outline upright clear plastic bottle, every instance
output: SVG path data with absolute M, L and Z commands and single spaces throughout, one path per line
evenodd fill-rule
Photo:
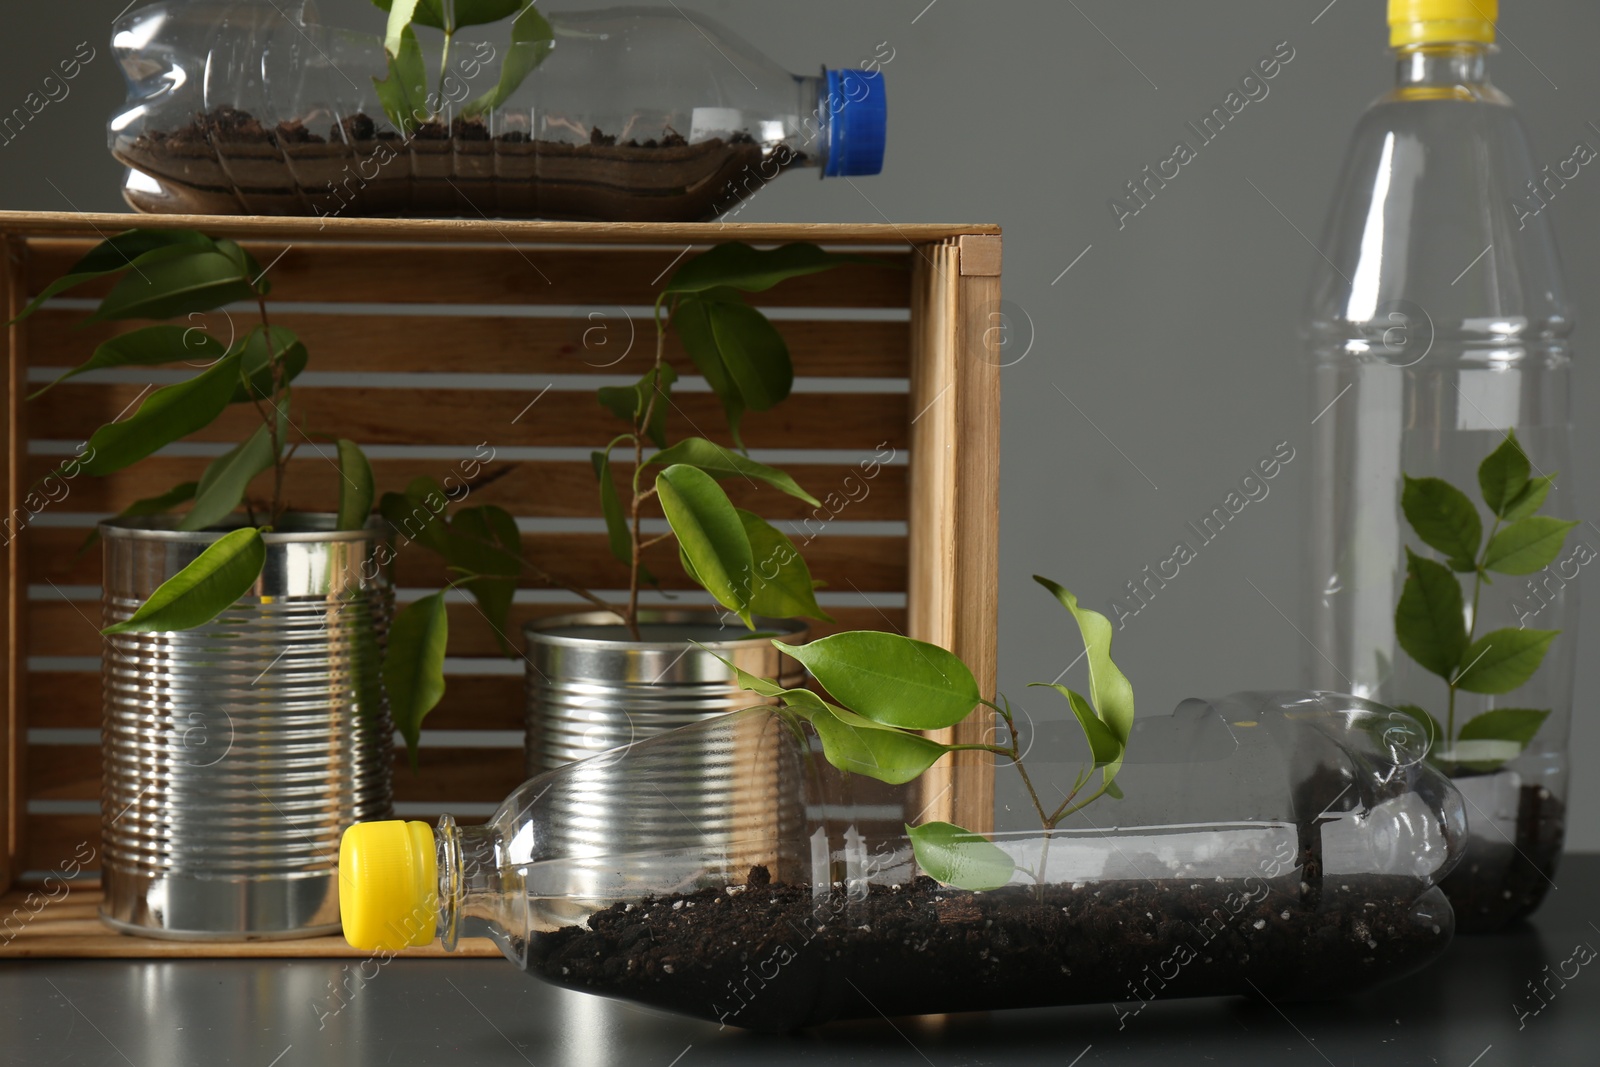
M 1494 51 L 1496 0 L 1390 0 L 1389 15 L 1397 84 L 1366 111 L 1354 134 L 1316 264 L 1306 323 L 1313 360 L 1313 495 L 1308 536 L 1313 586 L 1307 594 L 1312 685 L 1426 710 L 1443 726 L 1432 756 L 1468 798 L 1469 854 L 1446 885 L 1463 931 L 1496 929 L 1539 905 L 1562 845 L 1577 614 L 1576 570 L 1595 555 L 1576 532 L 1530 574 L 1518 563 L 1477 572 L 1463 559 L 1454 568 L 1467 644 L 1444 632 L 1443 646 L 1477 655 L 1485 635 L 1512 630 L 1559 630 L 1537 670 L 1509 690 L 1491 693 L 1517 672 L 1489 685 L 1462 656 L 1443 674 L 1423 667 L 1396 613 L 1408 580 L 1408 552 L 1449 567 L 1451 553 L 1430 546 L 1401 505 L 1407 479 L 1442 478 L 1472 499 L 1480 520 L 1477 561 L 1518 516 L 1489 508 L 1479 464 L 1514 437 L 1528 458 L 1528 477 L 1554 479 L 1539 514 L 1572 517 L 1569 407 L 1571 318 L 1547 205 L 1593 152 L 1582 145 L 1537 168 L 1511 101 L 1488 81 L 1487 58 Z M 1431 542 L 1444 542 L 1471 523 L 1443 521 Z M 1431 588 L 1454 606 L 1437 570 L 1415 563 L 1437 580 Z M 1519 710 L 1549 711 L 1541 722 Z

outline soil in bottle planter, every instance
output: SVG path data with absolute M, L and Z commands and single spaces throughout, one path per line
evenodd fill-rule
M 1451 910 L 1437 892 L 1419 897 L 1415 880 L 1355 875 L 1323 886 L 1317 905 L 1298 872 L 1275 882 L 1214 878 L 1199 882 L 1118 880 L 964 893 L 919 876 L 906 885 L 872 885 L 862 899 L 851 899 L 841 885 L 819 898 L 808 885 L 773 884 L 765 867 L 755 867 L 744 884 L 611 906 L 578 925 L 563 927 L 527 946 L 529 971 L 554 983 L 757 1030 L 781 1030 L 828 1019 L 1090 1003 L 1114 999 L 1122 1013 L 1153 999 L 1269 991 L 1273 999 L 1325 999 L 1414 971 L 1432 959 L 1451 936 Z
M 1541 785 L 1528 784 L 1516 788 L 1514 827 L 1478 826 L 1479 812 L 1472 812 L 1464 856 L 1456 869 L 1440 883 L 1455 909 L 1458 930 L 1463 933 L 1492 933 L 1535 911 L 1552 885 L 1564 838 L 1564 803 L 1550 790 Z M 1474 779 L 1459 779 L 1456 784 L 1465 791 L 1474 791 Z
M 1186 701 L 1173 715 L 1139 717 L 1117 780 L 1125 792 L 1096 815 L 1049 830 L 996 827 L 983 846 L 1006 860 L 989 889 L 961 889 L 932 879 L 922 865 L 904 827 L 929 805 L 917 787 L 865 782 L 820 759 L 810 725 L 783 709 L 759 708 L 713 719 L 540 775 L 519 787 L 484 826 L 387 822 L 352 827 L 340 853 L 345 937 L 359 948 L 392 948 L 487 935 L 514 965 L 557 984 L 756 1030 L 785 1030 L 842 1018 L 1113 1001 L 1122 1013 L 1163 997 L 1265 993 L 1275 998 L 1338 998 L 1411 973 L 1439 955 L 1454 932 L 1454 915 L 1436 884 L 1460 855 L 1465 824 L 1461 797 L 1431 764 L 1383 747 L 1392 712 L 1353 698 L 1303 694 L 1240 694 L 1216 702 Z M 607 781 L 609 810 L 639 813 L 596 835 L 590 789 Z M 707 765 L 710 752 L 722 778 L 710 781 L 687 770 Z M 1048 782 L 1051 764 L 1035 750 L 1036 782 Z
M 348 117 L 319 134 L 300 118 L 267 126 L 246 112 L 220 107 L 171 132 L 151 130 L 113 148 L 119 161 L 162 181 L 159 210 L 230 214 L 249 206 L 265 213 L 441 216 L 485 214 L 587 220 L 646 221 L 662 217 L 704 219 L 728 211 L 787 168 L 807 165 L 807 155 L 780 144 L 769 152 L 743 131 L 690 143 L 670 126 L 655 136 L 622 140 L 595 127 L 587 144 L 532 139 L 520 131 L 492 135 L 483 120 L 424 123 L 406 138 L 362 112 Z M 135 207 L 156 209 L 158 200 L 144 201 L 131 192 Z
M 711 20 L 666 8 L 543 14 L 555 39 L 507 41 L 503 26 L 481 28 L 483 40 L 457 34 L 421 101 L 381 101 L 372 80 L 389 70 L 381 33 L 342 31 L 315 21 L 314 11 L 260 0 L 170 0 L 127 13 L 117 24 L 114 47 L 130 86 L 126 106 L 110 121 L 109 148 L 131 170 L 124 197 L 140 211 L 336 216 L 390 215 L 535 217 L 609 221 L 694 221 L 735 215 L 743 201 L 788 169 L 817 167 L 825 177 L 875 174 L 882 168 L 887 99 L 878 63 L 811 76 L 793 76 Z

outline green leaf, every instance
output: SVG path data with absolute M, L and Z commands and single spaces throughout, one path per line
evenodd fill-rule
M 887 726 L 919 730 L 943 729 L 963 720 L 981 700 L 981 692 L 971 672 L 959 658 L 939 646 L 890 633 L 873 631 L 848 631 L 797 647 L 784 645 L 781 649 L 802 663 L 833 697 L 865 718 Z
M 239 372 L 240 380 L 231 399 L 232 403 L 248 402 L 253 399 L 270 400 L 274 394 L 272 355 L 276 351 L 283 386 L 292 383 L 307 366 L 309 354 L 294 332 L 282 327 L 272 327 L 270 349 L 265 329 L 258 326 L 247 333 L 242 346 L 242 358 Z
M 737 614 L 752 629 L 749 604 L 743 586 L 753 562 L 750 544 L 737 511 L 713 478 L 693 467 L 680 464 L 669 467 L 657 475 L 655 486 L 669 524 L 693 566 L 692 576 L 724 607 Z
M 712 328 L 710 308 L 716 301 L 697 297 L 687 297 L 679 301 L 672 320 L 676 326 L 683 347 L 722 405 L 732 438 L 736 446 L 743 450 L 740 426 L 746 406 L 741 393 L 726 367 Z
M 429 116 L 430 110 L 427 105 L 427 69 L 414 29 L 406 24 L 398 35 L 396 47 L 388 49 L 386 79 L 372 78 L 376 93 L 386 115 L 397 130 L 404 136 L 410 136 L 421 121 Z
M 808 566 L 788 537 L 753 513 L 736 508 L 751 548 L 753 568 L 745 580 L 748 601 L 752 614 L 776 618 L 804 617 L 827 621 L 833 620 L 816 602 L 815 589 Z
M 373 506 L 375 494 L 375 481 L 371 465 L 358 445 L 348 439 L 340 438 L 337 442 L 340 477 L 340 494 L 336 529 L 355 531 L 366 527 Z
M 245 528 L 225 534 L 179 571 L 162 583 L 128 620 L 104 628 L 101 632 L 106 635 L 129 633 L 166 632 L 188 630 L 210 621 L 249 592 L 259 577 L 265 562 L 266 552 L 260 531 L 254 528 Z
M 89 281 L 187 251 L 211 249 L 216 246 L 212 239 L 195 231 L 144 229 L 133 229 L 103 241 L 88 252 L 65 275 L 51 283 L 10 322 L 17 322 L 31 315 L 42 303 L 63 292 Z
M 1503 517 L 1505 509 L 1527 485 L 1529 480 L 1530 464 L 1513 432 L 1508 432 L 1506 439 L 1480 464 L 1478 475 L 1480 487 L 1485 501 L 1491 511 Z
M 1425 732 L 1426 750 L 1430 753 L 1449 743 L 1450 739 L 1446 735 L 1443 727 L 1427 710 L 1413 704 L 1396 705 L 1396 709 L 1405 713 L 1415 719 Z
M 490 90 L 464 107 L 463 112 L 468 117 L 484 114 L 497 108 L 510 97 L 534 69 L 538 67 L 550 53 L 555 43 L 555 33 L 550 24 L 536 8 L 530 4 L 516 18 L 512 23 L 508 48 L 497 84 Z M 458 18 L 460 13 L 458 0 Z
M 831 253 L 809 243 L 793 243 L 769 250 L 758 250 L 742 242 L 728 242 L 715 247 L 680 266 L 664 288 L 664 293 L 695 293 L 725 287 L 751 292 L 767 290 L 787 279 L 824 271 L 845 263 L 882 263 L 865 256 Z
M 447 557 L 452 565 L 471 574 L 464 583 L 494 634 L 503 654 L 512 655 L 516 650 L 508 632 L 510 611 L 522 568 L 521 537 L 513 516 L 497 505 L 486 505 L 459 510 L 449 525 Z
M 610 469 L 609 452 L 596 451 L 591 453 L 591 460 L 599 486 L 602 511 L 606 524 L 610 551 L 617 560 L 631 566 L 632 562 L 632 543 L 630 529 Z
M 1525 683 L 1540 666 L 1551 642 L 1561 631 L 1505 628 L 1484 635 L 1468 647 L 1461 657 L 1465 666 L 1454 683 L 1457 688 L 1476 693 L 1493 695 L 1511 691 Z
M 771 680 L 752 675 L 740 668 L 733 662 L 695 642 L 691 642 L 711 655 L 733 671 L 741 688 L 769 698 L 778 698 L 797 691 L 786 689 Z
M 1520 749 L 1525 748 L 1533 739 L 1551 712 L 1547 710 L 1500 708 L 1477 715 L 1464 724 L 1459 735 L 1461 740 L 1494 740 L 1515 742 Z
M 1450 558 L 1463 560 L 1476 559 L 1482 536 L 1481 521 L 1476 507 L 1467 496 L 1444 480 L 1437 478 L 1414 479 L 1405 475 L 1402 507 L 1408 521 L 1421 539 Z
M 1513 523 L 1534 515 L 1543 505 L 1554 482 L 1556 472 L 1549 475 L 1532 478 L 1517 496 L 1508 504 L 1502 517 L 1506 523 Z
M 193 499 L 198 486 L 198 482 L 185 482 L 157 496 L 137 500 L 115 515 L 116 519 L 135 518 L 167 513 L 177 506 Z M 80 554 L 93 546 L 100 538 L 98 527 L 91 531 L 79 550 Z
M 1112 627 L 1110 621 L 1097 612 L 1079 607 L 1076 596 L 1057 583 L 1036 574 L 1033 579 L 1050 592 L 1069 612 L 1077 623 L 1086 648 L 1090 680 L 1090 697 L 1098 715 L 1124 746 L 1131 732 L 1135 713 L 1132 685 L 1111 659 Z
M 1497 533 L 1491 541 L 1485 554 L 1483 566 L 1488 570 L 1511 575 L 1525 575 L 1541 570 L 1555 560 L 1562 548 L 1568 532 L 1580 523 L 1573 521 L 1569 522 L 1546 516 L 1534 516 L 1513 523 Z
M 695 467 L 720 480 L 738 477 L 762 482 L 815 507 L 821 506 L 821 502 L 803 489 L 791 476 L 780 470 L 750 459 L 742 454 L 703 438 L 696 437 L 683 440 L 655 454 L 646 461 L 646 466 L 654 465 L 669 466 L 680 462 Z
M 805 689 L 787 693 L 792 706 L 804 710 L 822 742 L 824 757 L 832 766 L 848 773 L 858 774 L 891 784 L 902 784 L 918 777 L 947 752 L 946 747 L 916 733 L 883 727 L 843 709 L 828 704 Z
M 432 7 L 432 11 L 424 10 L 424 16 L 436 13 L 442 16 L 444 9 L 434 0 L 392 0 L 386 7 L 388 14 L 384 39 L 385 50 L 391 57 L 399 55 L 403 46 L 404 34 L 412 29 L 412 25 L 417 17 L 419 7 L 427 8 Z M 446 25 L 442 17 L 438 23 L 422 23 L 436 25 L 442 29 Z
M 272 467 L 275 459 L 272 436 L 268 426 L 263 423 L 243 442 L 214 460 L 207 467 L 199 483 L 195 497 L 195 506 L 183 518 L 177 528 L 186 531 L 199 531 L 220 523 L 240 505 L 251 481 L 258 475 Z
M 235 241 L 228 239 L 219 239 L 215 241 L 216 249 L 235 263 L 241 276 L 252 281 L 260 277 L 263 272 L 260 264 L 251 254 Z M 271 285 L 262 284 L 259 295 L 265 296 Z
M 417 748 L 422 720 L 438 703 L 445 691 L 444 661 L 448 636 L 448 618 L 442 593 L 434 593 L 409 604 L 397 613 L 391 626 L 382 674 L 393 722 L 406 741 L 412 770 L 417 770 Z
M 124 275 L 85 322 L 93 322 L 134 318 L 163 319 L 212 310 L 234 302 L 254 299 L 255 291 L 235 260 L 215 249 L 201 250 L 178 247 L 164 250 L 148 259 L 136 270 Z
M 209 425 L 227 406 L 238 376 L 239 356 L 237 352 L 225 357 L 196 377 L 151 392 L 133 415 L 121 421 L 100 426 L 90 438 L 89 445 L 93 458 L 81 465 L 81 471 L 96 476 L 106 475 L 122 469 L 158 450 Z
M 743 405 L 749 410 L 762 411 L 770 409 L 789 395 L 794 377 L 791 359 L 785 342 L 774 326 L 761 312 L 742 303 L 715 301 L 708 305 L 711 330 L 723 364 L 739 393 Z
M 1448 680 L 1461 664 L 1467 641 L 1460 585 L 1449 569 L 1438 563 L 1419 556 L 1407 548 L 1407 576 L 1394 618 L 1396 635 L 1403 649 L 1423 668 Z
M 1030 683 L 1030 687 L 1044 687 L 1053 688 L 1066 697 L 1085 734 L 1096 766 L 1112 764 L 1121 759 L 1124 754 L 1124 744 L 1097 715 L 1086 699 L 1082 695 L 1059 683 Z
M 111 338 L 98 346 L 89 360 L 66 372 L 31 395 L 31 401 L 63 381 L 91 371 L 124 366 L 150 366 L 179 361 L 212 361 L 222 358 L 228 352 L 225 346 L 202 329 L 169 324 L 161 324 L 143 328 Z
M 514 12 L 530 0 L 418 0 L 410 20 L 417 24 L 442 29 L 446 27 L 446 13 L 453 14 L 452 29 L 473 25 L 495 22 Z M 373 0 L 374 5 L 386 11 L 391 11 L 394 0 Z
M 668 411 L 671 387 L 678 379 L 677 372 L 669 365 L 662 363 L 658 369 L 654 367 L 631 386 L 605 386 L 598 390 L 598 402 L 637 431 L 646 411 L 650 413 L 649 424 L 642 428 L 646 436 L 660 448 L 665 448 L 665 423 Z M 651 392 L 659 387 L 660 392 L 651 407 Z M 656 382 L 659 369 L 659 386 Z
M 981 836 L 948 822 L 930 822 L 914 827 L 907 824 L 906 833 L 911 841 L 917 864 L 924 872 L 937 881 L 960 889 L 979 892 L 998 888 L 1009 883 L 1016 866 L 1008 854 Z
M 449 504 L 449 498 L 437 481 L 428 477 L 418 477 L 409 484 L 404 494 L 384 493 L 379 502 L 379 513 L 403 536 L 443 555 L 446 551 L 447 525 L 442 516 Z
M 467 575 L 487 575 L 512 579 L 520 578 L 523 568 L 520 537 L 514 518 L 500 507 L 488 506 L 460 509 L 445 529 L 444 554 L 449 565 Z

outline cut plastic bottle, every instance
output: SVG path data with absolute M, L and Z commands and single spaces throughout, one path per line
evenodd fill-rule
M 116 23 L 112 46 L 129 85 L 128 101 L 109 122 L 109 149 L 130 171 L 123 195 L 133 208 L 150 212 L 340 216 L 376 215 L 536 217 L 608 221 L 693 221 L 736 216 L 743 202 L 785 170 L 815 167 L 824 176 L 874 175 L 881 169 L 886 135 L 886 93 L 878 63 L 793 76 L 715 21 L 675 6 L 561 13 L 529 9 L 540 21 L 464 27 L 441 49 L 437 30 L 422 29 L 416 82 L 389 71 L 382 10 L 370 9 L 366 33 L 323 24 L 311 0 L 167 0 L 127 13 Z
M 907 836 L 905 821 L 926 822 L 928 804 L 913 785 L 888 790 L 825 763 L 809 726 L 786 710 L 760 707 L 688 727 L 530 779 L 484 824 L 362 823 L 345 832 L 340 862 L 344 934 L 353 946 L 378 951 L 489 936 L 516 967 L 556 984 L 741 1027 L 781 1031 L 836 1019 L 1113 1001 L 1126 1013 L 1155 998 L 1265 992 L 1275 1000 L 1346 996 L 1412 972 L 1437 957 L 1453 935 L 1452 911 L 1435 885 L 1458 855 L 1465 823 L 1459 794 L 1423 759 L 1426 734 L 1413 718 L 1357 699 L 1318 693 L 1244 693 L 1213 702 L 1187 700 L 1172 716 L 1139 718 L 1118 780 L 1124 798 L 1087 807 L 1055 831 L 1006 831 L 946 841 L 929 861 L 967 890 L 929 878 Z M 691 790 L 701 807 L 684 808 L 681 770 L 711 751 L 742 769 L 719 798 Z M 630 803 L 638 818 L 617 821 L 597 843 L 585 782 L 599 775 L 620 792 L 609 811 Z M 1050 766 L 1041 737 L 1027 758 L 1042 782 Z

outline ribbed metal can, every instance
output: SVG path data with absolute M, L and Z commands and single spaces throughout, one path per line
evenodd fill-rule
M 354 821 L 390 817 L 393 731 L 379 674 L 394 597 L 379 551 L 389 534 L 377 521 L 363 531 L 334 531 L 332 517 L 311 515 L 292 518 L 264 537 L 267 562 L 254 589 L 208 624 L 182 632 L 110 635 L 103 646 L 102 805 L 103 921 L 125 932 L 172 939 L 223 940 L 310 936 L 339 930 L 337 859 L 341 833 Z M 198 556 L 225 531 L 178 532 L 171 517 L 103 522 L 103 618 L 106 625 L 126 620 L 160 584 Z
M 756 637 L 735 622 L 730 628 L 709 612 L 662 610 L 640 612 L 641 641 L 632 641 L 614 616 L 602 611 L 536 620 L 525 625 L 527 773 L 531 776 L 609 751 L 611 758 L 589 761 L 552 802 L 551 825 L 577 863 L 571 892 L 583 895 L 582 856 L 614 857 L 631 842 L 666 855 L 675 847 L 702 849 L 711 841 L 743 839 L 753 831 L 750 821 L 771 819 L 771 804 L 751 795 L 751 782 L 766 780 L 749 761 L 772 757 L 772 752 L 734 745 L 678 746 L 672 767 L 653 764 L 649 776 L 634 775 L 625 747 L 681 726 L 772 701 L 740 687 L 733 672 L 718 656 L 755 676 L 777 679 L 786 689 L 802 686 L 806 674 L 798 662 L 775 649 L 770 638 L 796 644 L 804 641 L 808 626 L 796 621 L 756 618 Z

